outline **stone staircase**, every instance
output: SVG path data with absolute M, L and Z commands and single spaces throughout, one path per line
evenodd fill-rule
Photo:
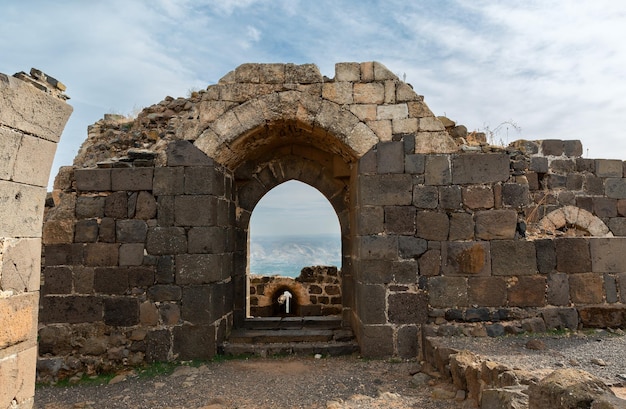
M 230 337 L 221 347 L 221 353 L 228 355 L 257 355 L 262 356 L 295 354 L 304 355 L 318 354 L 335 356 L 342 355 L 347 355 L 360 351 L 351 329 L 343 327 L 341 317 L 337 316 L 313 316 L 311 317 L 259 317 L 246 319 L 243 326 L 232 331 Z

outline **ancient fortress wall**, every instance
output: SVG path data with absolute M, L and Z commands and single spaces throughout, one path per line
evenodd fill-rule
M 31 70 L 31 76 L 21 73 L 13 77 L 0 74 L 0 408 L 30 408 L 33 404 L 37 355 L 37 324 L 40 282 L 41 234 L 47 183 L 56 147 L 72 108 L 64 102 L 67 98 L 62 93 L 65 89 L 64 85 L 36 70 Z
M 482 336 L 537 329 L 587 326 L 624 327 L 626 319 L 626 175 L 623 161 L 585 159 L 580 141 L 518 141 L 507 147 L 490 146 L 482 137 L 434 116 L 414 90 L 379 63 L 337 63 L 334 79 L 324 78 L 314 65 L 246 64 L 226 75 L 220 82 L 186 98 L 169 98 L 144 110 L 134 120 L 110 115 L 92 126 L 73 166 L 58 175 L 43 231 L 45 254 L 40 337 L 40 375 L 93 371 L 146 361 L 211 357 L 247 316 L 249 289 L 247 271 L 249 218 L 256 204 L 270 189 L 288 180 L 301 180 L 325 194 L 338 216 L 342 232 L 341 311 L 344 323 L 355 331 L 362 355 L 414 357 L 419 353 L 419 334 L 465 333 Z

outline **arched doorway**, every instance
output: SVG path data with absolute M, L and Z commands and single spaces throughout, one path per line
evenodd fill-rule
M 341 233 L 339 223 L 334 210 L 326 198 L 317 190 L 301 182 L 292 180 L 275 187 L 260 200 L 252 213 L 250 224 L 249 273 L 248 316 L 303 316 L 340 314 L 342 309 L 341 286 Z

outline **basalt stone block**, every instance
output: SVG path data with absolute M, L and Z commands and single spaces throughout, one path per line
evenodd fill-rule
M 189 240 L 189 244 L 188 249 L 189 253 L 205 253 L 212 254 L 223 253 L 226 249 L 226 229 L 219 227 L 195 227 L 190 229 L 188 234 Z
M 83 253 L 84 246 L 81 244 L 60 244 L 58 245 L 50 245 L 44 246 L 45 262 L 45 266 L 70 265 L 79 265 L 84 262 Z
M 168 284 L 174 282 L 175 275 L 175 271 L 174 262 L 173 256 L 167 255 L 158 257 L 155 278 L 157 283 Z
M 88 296 L 43 296 L 40 301 L 41 307 L 39 319 L 41 323 L 67 323 L 71 324 L 101 321 L 103 317 L 103 301 L 100 297 Z
M 583 152 L 583 148 L 582 144 L 580 140 L 565 140 L 563 141 L 564 145 L 564 154 L 569 157 L 578 157 L 582 156 Z
M 428 278 L 428 286 L 429 302 L 432 307 L 442 308 L 447 307 L 461 307 L 468 306 L 467 278 L 463 277 L 437 276 Z
M 385 226 L 385 232 L 389 234 L 410 235 L 415 234 L 415 219 L 416 209 L 412 206 L 387 206 L 384 208 Z
M 217 200 L 214 196 L 204 195 L 186 195 L 175 197 L 175 223 L 179 226 L 215 226 L 217 218 Z
M 530 161 L 530 165 L 529 170 L 533 171 L 537 173 L 548 173 L 549 169 L 549 163 L 548 158 L 542 157 L 532 157 Z
M 475 213 L 476 238 L 484 240 L 499 240 L 514 239 L 517 226 L 517 212 L 513 210 L 487 210 L 485 211 L 479 211 Z
M 605 184 L 605 192 L 606 196 L 610 198 L 621 199 L 626 199 L 626 178 L 607 178 Z
M 426 211 L 418 211 L 416 214 L 416 236 L 427 240 L 438 241 L 444 241 L 448 239 L 449 228 L 450 222 L 447 214 L 443 213 Z
M 41 288 L 42 295 L 55 294 L 71 294 L 73 285 L 72 270 L 68 267 L 55 267 L 49 266 L 44 269 L 44 284 Z M 7 288 L 3 286 L 3 290 Z
M 557 262 L 557 271 L 568 273 L 579 273 L 592 271 L 591 253 L 590 251 L 589 240 L 584 238 L 556 238 L 555 242 Z
M 80 191 L 110 191 L 112 186 L 111 181 L 111 169 L 75 169 L 74 174 L 74 178 L 76 185 L 76 189 Z
M 167 362 L 169 358 L 169 353 L 171 346 L 171 336 L 170 331 L 166 329 L 156 330 L 147 332 L 144 342 L 145 346 L 145 358 L 147 362 Z
M 508 155 L 502 153 L 488 154 L 470 154 L 456 155 L 452 157 L 452 184 L 475 184 L 499 182 L 505 182 L 509 177 L 509 159 Z
M 593 197 L 593 213 L 598 217 L 602 218 L 617 217 L 617 200 L 609 198 L 601 197 Z
M 374 150 L 370 150 L 361 157 L 358 162 L 358 173 L 362 174 L 377 173 L 377 152 Z
M 358 233 L 361 235 L 365 235 L 382 233 L 384 230 L 384 208 L 381 206 L 365 206 L 360 208 L 357 216 L 358 220 Z
M 359 242 L 359 252 L 360 258 L 365 260 L 370 259 L 396 259 L 398 256 L 398 236 L 363 236 L 358 238 Z
M 450 160 L 450 155 L 426 155 L 425 172 L 425 185 L 448 185 L 452 182 L 452 178 Z
M 128 283 L 131 288 L 137 287 L 144 288 L 151 286 L 155 283 L 155 273 L 153 267 L 145 266 L 133 266 L 128 268 Z
M 365 284 L 385 284 L 393 282 L 392 261 L 388 260 L 361 260 L 358 262 L 359 270 L 359 281 Z M 315 286 L 308 291 L 312 293 L 314 290 Z M 320 292 L 321 294 L 321 287 Z
M 428 320 L 428 295 L 424 292 L 420 292 L 418 293 L 402 293 L 390 294 L 388 298 L 388 312 L 389 322 L 396 324 L 425 324 Z
M 181 285 L 192 284 L 205 284 L 220 281 L 224 278 L 222 268 L 220 255 L 210 254 L 181 254 L 176 257 L 176 283 Z
M 582 190 L 583 188 L 584 181 L 584 177 L 582 174 L 572 173 L 573 174 L 568 174 L 566 177 L 566 189 L 571 191 L 575 191 Z
M 407 260 L 405 261 L 396 261 L 392 262 L 392 268 L 393 282 L 398 283 L 414 284 L 417 280 L 418 266 L 417 261 L 413 260 Z
M 604 299 L 604 293 L 603 289 L 604 281 L 602 275 L 591 273 L 584 273 L 582 274 L 572 274 L 569 278 L 570 298 L 573 304 L 595 304 L 602 303 Z
M 546 290 L 547 286 L 546 277 L 537 275 L 533 276 L 522 276 L 518 277 L 514 280 L 509 281 L 507 290 L 508 300 L 508 305 L 514 307 L 540 307 L 546 305 Z
M 553 274 L 549 274 L 547 283 L 548 287 L 547 292 L 547 300 L 548 304 L 558 306 L 565 306 L 570 304 L 570 300 L 569 275 L 564 273 L 555 273 Z
M 472 215 L 468 213 L 451 213 L 450 218 L 449 241 L 462 240 L 474 240 L 475 225 L 474 220 Z
M 121 295 L 126 293 L 129 287 L 128 278 L 128 270 L 125 268 L 96 268 L 94 271 L 94 290 L 96 293 L 107 294 L 116 294 Z
M 550 164 L 550 168 L 553 173 L 568 175 L 576 170 L 576 164 L 574 160 L 564 160 L 559 159 L 553 160 Z
M 541 151 L 544 156 L 559 156 L 563 155 L 564 151 L 564 142 L 561 140 L 542 140 L 541 143 Z
M 205 167 L 191 167 L 185 168 L 184 189 L 185 194 L 215 194 L 214 189 L 215 191 L 216 173 L 215 168 L 211 166 Z
M 494 207 L 494 193 L 492 187 L 482 185 L 466 186 L 462 190 L 462 194 L 463 204 L 467 207 L 474 210 L 481 209 L 490 209 Z
M 487 308 L 468 308 L 465 312 L 464 316 L 464 320 L 468 322 L 481 322 L 490 321 L 492 317 L 490 310 Z
M 589 240 L 590 244 L 592 269 L 587 271 L 611 273 L 620 273 L 626 271 L 626 257 L 624 257 L 626 250 L 626 238 L 620 238 L 594 238 Z
M 153 195 L 145 191 L 140 191 L 137 196 L 135 208 L 135 213 L 134 217 L 138 219 L 144 220 L 155 219 L 157 212 L 157 205 L 156 200 Z
M 86 266 L 116 266 L 118 263 L 119 244 L 113 243 L 87 243 L 84 248 L 84 261 Z
M 592 195 L 604 195 L 605 193 L 604 179 L 591 174 L 584 174 L 583 187 L 585 193 Z
M 74 241 L 78 243 L 96 242 L 98 239 L 99 227 L 97 219 L 89 219 L 87 220 L 80 220 L 76 222 L 74 230 Z
M 183 360 L 199 359 L 204 360 L 213 358 L 216 353 L 216 343 L 215 338 L 216 328 L 212 325 L 184 325 L 173 328 L 173 352 L 177 355 L 178 359 Z
M 613 234 L 615 236 L 626 236 L 626 218 L 622 217 L 614 217 L 616 218 L 611 218 L 609 221 L 608 226 L 610 230 Z
M 405 173 L 414 174 L 423 174 L 425 171 L 426 156 L 419 154 L 409 154 L 405 156 L 404 164 L 405 166 Z
M 537 263 L 535 245 L 532 241 L 502 240 L 493 240 L 491 244 L 492 271 L 493 275 L 531 275 L 537 273 Z
M 568 328 L 566 329 L 577 330 L 579 319 L 577 308 L 559 308 L 549 307 L 541 310 L 541 314 L 548 330 L 556 329 L 558 330 Z
M 623 178 L 623 164 L 621 160 L 595 159 L 595 172 L 596 176 L 600 177 L 613 178 Z
M 116 168 L 111 169 L 112 189 L 114 191 L 140 191 L 142 190 L 151 191 L 153 187 L 153 168 Z
M 194 324 L 211 323 L 218 319 L 221 315 L 217 309 L 212 307 L 215 303 L 215 296 L 211 286 L 206 285 L 202 286 L 188 286 L 183 288 L 181 303 L 182 309 L 181 308 L 182 319 Z
M 506 183 L 502 185 L 502 203 L 506 206 L 519 207 L 528 205 L 530 202 L 530 193 L 528 184 Z
M 104 211 L 105 216 L 117 219 L 123 219 L 128 217 L 128 194 L 124 191 L 117 191 L 119 192 L 114 192 L 107 196 L 105 200 Z
M 421 276 L 435 276 L 440 274 L 442 261 L 441 260 L 441 254 L 440 250 L 433 249 L 429 249 L 423 254 L 418 258 L 419 274 Z
M 438 207 L 439 201 L 439 192 L 436 186 L 432 186 L 416 185 L 413 189 L 413 205 L 418 208 L 427 209 L 434 209 Z
M 113 298 L 104 299 L 104 321 L 106 325 L 117 326 L 131 326 L 139 324 L 139 300 L 131 297 L 115 297 Z
M 165 304 L 162 303 L 159 308 L 161 319 L 164 325 L 175 325 L 180 322 L 181 314 L 180 307 L 176 304 L 169 303 Z
M 172 301 L 177 301 L 181 299 L 182 295 L 182 291 L 181 287 L 174 285 L 154 285 L 148 289 L 147 294 L 150 300 L 155 302 Z
M 405 259 L 416 259 L 420 256 L 427 251 L 427 241 L 423 239 L 415 237 L 407 236 L 399 236 L 398 239 L 398 251 L 400 258 Z
M 362 322 L 365 324 L 384 324 L 387 322 L 386 313 L 387 308 L 386 303 L 386 290 L 384 285 L 376 285 L 360 284 L 360 283 L 356 285 L 356 297 L 360 300 L 366 300 L 368 301 L 357 304 L 356 309 L 357 314 Z
M 184 167 L 154 167 L 153 182 L 153 194 L 157 196 L 166 195 L 177 195 L 182 194 L 184 190 L 185 172 Z
M 167 255 L 185 253 L 187 250 L 187 239 L 185 229 L 181 227 L 155 227 L 148 229 L 146 245 L 146 249 L 149 254 L 158 255 Z
M 384 357 L 394 355 L 393 334 L 393 329 L 391 326 L 383 325 L 370 325 L 364 324 L 360 331 L 361 336 L 360 341 L 361 356 L 373 358 L 376 357 Z
M 393 141 L 391 142 L 382 142 L 378 144 L 377 151 L 377 165 L 378 173 L 382 174 L 387 173 L 403 173 L 405 165 L 404 162 L 404 143 L 401 141 Z
M 618 292 L 617 288 L 616 277 L 605 273 L 604 278 L 604 283 L 605 299 L 606 303 L 614 303 L 618 302 Z
M 104 212 L 105 198 L 97 196 L 93 197 L 87 196 L 79 196 L 76 200 L 76 208 L 75 210 L 76 218 L 79 219 L 100 218 L 104 216 Z
M 382 175 L 364 175 L 359 178 L 359 184 L 361 195 L 361 201 L 363 205 L 410 205 L 412 202 L 412 195 L 413 187 L 412 176 L 408 174 L 384 174 Z
M 142 220 L 118 220 L 116 223 L 116 234 L 117 242 L 122 243 L 135 243 L 144 242 L 146 239 L 148 230 L 147 223 Z
M 468 281 L 468 289 L 469 305 L 479 305 L 487 307 L 497 307 L 506 305 L 506 280 L 502 277 L 470 277 Z
M 403 359 L 412 359 L 418 356 L 419 350 L 418 336 L 419 332 L 417 326 L 403 326 L 398 329 L 397 338 L 397 347 L 398 355 Z
M 99 224 L 98 239 L 99 242 L 108 243 L 115 243 L 116 229 L 115 219 L 106 217 L 101 219 Z
M 578 309 L 580 316 L 581 322 L 584 327 L 601 328 L 624 328 L 626 325 L 626 306 L 607 306 L 591 306 L 581 307 Z
M 442 267 L 443 274 L 451 276 L 458 275 L 464 276 L 467 275 L 491 275 L 490 246 L 488 242 L 445 242 L 442 247 L 444 256 L 444 263 Z
M 457 210 L 462 208 L 462 201 L 461 186 L 443 186 L 439 188 L 439 204 L 441 208 L 448 210 Z
M 548 188 L 551 189 L 566 188 L 567 184 L 567 176 L 563 175 L 552 174 L 548 174 L 545 178 L 546 179 Z
M 138 266 L 142 264 L 144 259 L 144 243 L 125 243 L 120 245 L 119 252 L 119 266 Z

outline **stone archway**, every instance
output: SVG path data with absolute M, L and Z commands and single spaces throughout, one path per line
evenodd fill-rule
M 590 212 L 584 209 L 574 206 L 570 205 L 554 210 L 541 219 L 538 225 L 544 231 L 553 233 L 558 230 L 562 231 L 568 227 L 585 232 L 585 235 L 589 235 L 595 237 L 614 237 L 609 228 L 599 217 L 595 216 Z

